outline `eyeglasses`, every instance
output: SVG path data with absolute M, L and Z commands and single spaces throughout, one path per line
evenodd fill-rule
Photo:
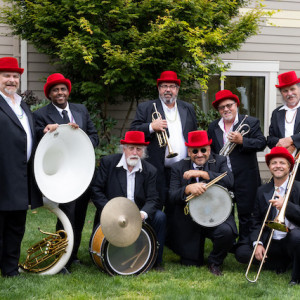
M 132 151 L 130 152 L 134 151 L 135 148 L 137 152 L 141 152 L 144 148 L 143 147 L 135 146 L 128 146 L 126 147 L 130 150 L 128 151 Z
M 206 154 L 207 150 L 206 148 L 199 148 L 201 149 L 196 148 L 192 150 L 193 155 L 194 154 L 198 154 L 199 151 L 204 154 L 205 152 Z
M 231 109 L 231 107 L 236 103 L 234 102 L 232 103 L 230 103 L 222 106 L 218 106 L 218 110 L 221 111 L 223 111 L 225 108 L 230 109 Z
M 164 90 L 169 88 L 170 89 L 176 89 L 177 87 L 177 85 L 172 84 L 174 85 L 167 85 L 163 84 L 163 85 L 158 86 L 162 89 L 164 89 Z

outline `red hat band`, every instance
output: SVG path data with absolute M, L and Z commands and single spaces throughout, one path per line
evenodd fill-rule
M 21 74 L 25 71 L 24 70 L 23 68 L 19 68 L 18 64 L 18 60 L 16 58 L 12 57 L 3 57 L 1 58 L 0 59 L 0 72 L 15 72 Z
M 59 73 L 55 73 L 48 76 L 45 86 L 44 84 L 44 93 L 47 98 L 49 98 L 50 89 L 55 85 L 60 84 L 65 84 L 67 87 L 70 94 L 71 92 L 71 81 L 63 76 L 63 75 Z
M 238 96 L 234 94 L 229 90 L 221 90 L 215 94 L 215 99 L 212 103 L 213 107 L 216 109 L 218 109 L 219 102 L 223 101 L 224 100 L 230 99 L 234 100 L 237 104 L 238 107 L 240 104 L 240 102 Z
M 188 133 L 188 142 L 184 142 L 187 147 L 191 147 L 195 148 L 202 147 L 209 145 L 212 143 L 212 139 L 210 139 L 209 141 L 208 136 L 206 131 L 202 131 L 198 130 L 200 131 L 193 131 Z
M 276 88 L 281 88 L 289 86 L 291 86 L 300 82 L 300 78 L 297 78 L 295 71 L 291 71 L 283 73 L 279 75 L 278 76 L 278 80 L 279 84 L 274 86 L 278 87 Z
M 165 82 L 173 82 L 180 86 L 181 82 L 181 80 L 177 78 L 177 74 L 175 72 L 171 71 L 165 71 L 163 72 L 162 72 L 159 79 L 157 79 L 157 87 L 160 83 Z
M 144 132 L 140 131 L 129 131 L 125 133 L 125 139 L 120 141 L 121 144 L 130 144 L 143 145 L 147 145 L 151 142 L 145 142 L 145 137 Z
M 282 157 L 286 159 L 290 162 L 291 166 L 290 165 L 290 170 L 292 170 L 295 162 L 293 157 L 286 148 L 282 147 L 275 147 L 271 149 L 270 153 L 266 154 L 265 159 L 268 166 L 269 166 L 271 159 L 277 157 Z

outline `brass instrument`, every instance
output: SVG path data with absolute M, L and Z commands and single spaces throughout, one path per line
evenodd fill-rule
M 222 149 L 220 150 L 219 155 L 226 156 L 230 155 L 230 154 L 236 146 L 238 144 L 228 141 L 224 144 L 224 145 Z M 245 115 L 244 119 L 241 122 L 234 132 L 241 132 L 239 133 L 243 136 L 250 132 L 250 126 L 247 124 L 243 124 L 245 120 L 248 116 L 249 115 Z
M 168 154 L 167 158 L 172 158 L 178 155 L 178 153 L 174 153 L 172 148 L 169 142 L 168 137 L 166 131 L 162 131 L 160 132 L 156 132 L 156 134 L 159 144 L 160 147 L 168 147 L 169 154 Z M 161 115 L 158 111 L 156 105 L 156 103 L 153 103 L 155 111 L 155 112 L 152 113 L 152 121 L 156 120 L 157 119 L 162 119 Z
M 299 156 L 300 153 L 298 153 L 295 159 L 295 163 L 288 182 L 283 204 L 276 218 L 272 221 L 267 221 L 270 211 L 271 211 L 272 203 L 270 203 L 257 240 L 245 274 L 245 276 L 248 281 L 253 283 L 257 281 L 261 271 L 264 262 L 275 230 L 283 231 L 284 232 L 288 232 L 288 229 L 284 223 L 285 221 L 285 215 L 286 209 L 288 202 L 292 189 L 293 184 L 295 180 L 296 175 L 300 161 Z M 253 280 L 249 279 L 248 274 L 250 269 L 252 265 L 255 254 L 257 248 L 265 226 L 266 226 L 272 229 L 266 246 L 264 255 L 260 264 L 257 274 Z M 275 199 L 276 195 L 276 189 L 273 194 L 272 199 Z

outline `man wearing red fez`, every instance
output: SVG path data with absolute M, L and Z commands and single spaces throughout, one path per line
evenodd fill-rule
M 20 253 L 21 243 L 25 230 L 26 216 L 28 207 L 30 204 L 32 209 L 43 205 L 42 197 L 35 183 L 33 173 L 31 172 L 34 152 L 36 145 L 36 138 L 34 120 L 29 108 L 17 93 L 20 82 L 20 77 L 24 70 L 23 68 L 19 68 L 17 59 L 12 57 L 2 57 L 0 60 L 0 135 L 1 139 L 0 144 L 0 244 L 0 267 L 2 276 L 11 277 L 19 275 L 18 268 Z
M 208 133 L 213 142 L 211 146 L 214 153 L 220 153 L 221 149 L 228 143 L 235 146 L 231 153 L 226 155 L 228 168 L 233 172 L 234 178 L 234 192 L 238 215 L 239 223 L 239 238 L 238 243 L 244 243 L 248 239 L 251 214 L 253 210 L 256 193 L 257 188 L 261 185 L 261 181 L 257 159 L 257 152 L 265 150 L 266 144 L 266 140 L 261 130 L 259 120 L 256 118 L 239 114 L 238 109 L 240 102 L 238 96 L 234 94 L 229 90 L 221 90 L 215 94 L 215 99 L 212 103 L 213 107 L 219 112 L 220 118 L 209 124 Z M 237 129 L 242 122 L 250 127 L 242 128 L 246 132 L 249 128 L 249 132 L 243 135 Z
M 276 87 L 278 88 L 282 96 L 283 102 L 284 104 L 275 109 L 272 114 L 270 127 L 269 128 L 269 135 L 267 138 L 267 144 L 270 149 L 276 146 L 279 147 L 283 147 L 287 148 L 290 153 L 295 157 L 296 151 L 300 149 L 300 118 L 300 80 L 296 75 L 295 71 L 291 71 L 277 75 L 279 83 Z M 298 172 L 297 176 L 297 180 L 300 180 L 300 176 Z
M 240 246 L 236 251 L 236 257 L 239 262 L 248 264 L 253 251 L 255 251 L 254 264 L 260 264 L 265 253 L 271 230 L 269 227 L 265 226 L 259 242 L 258 240 L 259 234 L 268 209 L 271 203 L 271 209 L 267 220 L 271 221 L 275 219 L 282 207 L 284 199 L 284 196 L 287 192 L 287 187 L 290 176 L 290 172 L 293 168 L 294 164 L 294 158 L 285 147 L 274 147 L 269 154 L 266 155 L 266 162 L 273 177 L 272 181 L 259 187 L 257 194 L 253 216 L 249 244 Z M 263 268 L 274 270 L 279 274 L 285 272 L 290 265 L 292 265 L 292 273 L 290 285 L 300 284 L 300 182 L 294 181 L 288 201 L 285 213 L 285 218 L 284 225 L 288 228 L 288 232 L 275 230 L 267 253 L 267 257 L 263 265 Z M 258 242 L 256 249 L 254 248 Z
M 162 259 L 165 235 L 166 220 L 166 216 L 160 209 L 160 202 L 156 186 L 156 168 L 144 160 L 146 147 L 150 143 L 145 141 L 145 136 L 143 132 L 139 131 L 127 131 L 124 139 L 120 141 L 122 150 L 122 154 L 115 154 L 103 157 L 101 160 L 99 169 L 97 171 L 95 179 L 92 185 L 92 200 L 97 209 L 94 225 L 94 230 L 99 221 L 102 210 L 106 203 L 113 198 L 118 197 L 126 197 L 135 203 L 140 210 L 142 220 L 147 222 L 152 226 L 156 233 L 159 244 L 158 256 L 154 267 L 158 270 L 163 270 Z
M 191 216 L 185 214 L 184 209 L 186 205 L 186 197 L 192 194 L 196 196 L 205 194 L 206 190 L 206 184 L 223 173 L 228 171 L 227 175 L 217 183 L 231 190 L 233 183 L 233 176 L 227 165 L 225 157 L 211 153 L 211 146 L 212 140 L 209 140 L 206 131 L 193 131 L 188 134 L 188 142 L 184 144 L 188 147 L 188 155 L 189 159 L 184 159 L 174 164 L 171 169 L 171 178 L 169 195 L 169 199 L 172 213 L 168 216 L 170 225 L 168 228 L 167 237 L 171 249 L 181 257 L 181 264 L 199 266 L 203 265 L 204 245 L 204 239 L 207 237 L 213 241 L 213 249 L 208 257 L 208 266 L 211 273 L 217 276 L 222 275 L 221 268 L 223 262 L 229 250 L 232 247 L 237 236 L 237 230 L 233 215 L 230 212 L 231 200 L 229 204 L 229 216 L 222 224 L 212 227 L 207 227 L 201 226 L 193 220 Z M 202 201 L 198 198 L 197 201 Z
M 145 133 L 146 140 L 150 142 L 148 149 L 148 156 L 147 160 L 157 168 L 158 172 L 158 189 L 161 200 L 164 205 L 167 201 L 170 177 L 170 169 L 171 165 L 187 156 L 187 150 L 184 142 L 187 141 L 188 132 L 192 131 L 197 129 L 197 124 L 196 115 L 193 106 L 186 102 L 177 99 L 181 82 L 176 73 L 172 71 L 164 71 L 157 80 L 157 84 L 159 97 L 158 99 L 140 103 L 137 108 L 135 117 L 131 125 L 130 130 L 139 130 Z M 166 131 L 169 143 L 174 153 L 179 154 L 171 158 L 166 158 L 169 154 L 169 147 L 160 147 L 157 134 Z M 152 116 L 155 111 L 155 105 L 162 118 L 153 118 Z
M 81 128 L 89 137 L 94 147 L 98 146 L 99 140 L 98 135 L 94 125 L 86 108 L 83 104 L 73 103 L 68 102 L 71 91 L 71 81 L 59 73 L 54 73 L 48 77 L 44 89 L 45 97 L 52 101 L 51 103 L 34 112 L 38 133 L 40 138 L 48 131 L 53 131 L 61 124 L 68 124 L 75 128 Z M 88 190 L 80 197 L 74 201 L 64 204 L 60 204 L 59 206 L 66 214 L 70 220 L 74 231 L 74 248 L 69 262 L 66 267 L 69 267 L 73 263 L 80 263 L 77 257 L 77 253 L 81 242 L 81 235 L 84 224 L 88 203 L 90 199 L 90 189 L 86 189 Z M 57 229 L 62 229 L 62 225 L 58 219 L 58 224 Z M 68 273 L 67 269 L 63 269 L 63 272 Z

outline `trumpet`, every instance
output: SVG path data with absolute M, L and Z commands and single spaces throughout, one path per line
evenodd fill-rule
M 276 218 L 272 221 L 267 221 L 271 210 L 272 204 L 269 205 L 268 209 L 261 228 L 257 241 L 251 257 L 246 271 L 245 276 L 248 281 L 253 283 L 257 281 L 258 279 L 268 251 L 274 232 L 274 230 L 278 230 L 284 232 L 288 232 L 288 228 L 284 223 L 285 219 L 285 215 L 286 209 L 288 202 L 292 189 L 293 183 L 294 183 L 299 164 L 300 160 L 299 157 L 300 151 L 295 158 L 296 161 L 292 171 L 288 182 L 283 204 Z M 257 248 L 263 232 L 265 226 L 266 226 L 272 229 L 265 250 L 263 257 L 256 275 L 253 280 L 248 277 L 248 274 L 252 265 L 255 254 Z M 272 201 L 276 196 L 276 190 L 275 190 L 272 197 Z
M 160 147 L 168 147 L 168 151 L 169 153 L 167 156 L 167 158 L 172 158 L 178 155 L 178 153 L 174 153 L 172 148 L 169 142 L 168 137 L 166 131 L 162 131 L 160 132 L 156 132 L 156 134 L 159 144 Z M 156 103 L 153 103 L 155 111 L 155 112 L 152 113 L 152 121 L 156 120 L 157 119 L 162 119 L 161 115 L 158 111 L 156 105 Z
M 224 144 L 224 145 L 222 149 L 220 150 L 219 155 L 228 156 L 233 150 L 236 146 L 238 144 L 228 141 Z M 245 120 L 248 116 L 249 115 L 245 115 L 244 119 L 241 122 L 234 132 L 240 132 L 242 136 L 246 135 L 250 130 L 250 126 L 247 124 L 243 124 Z

